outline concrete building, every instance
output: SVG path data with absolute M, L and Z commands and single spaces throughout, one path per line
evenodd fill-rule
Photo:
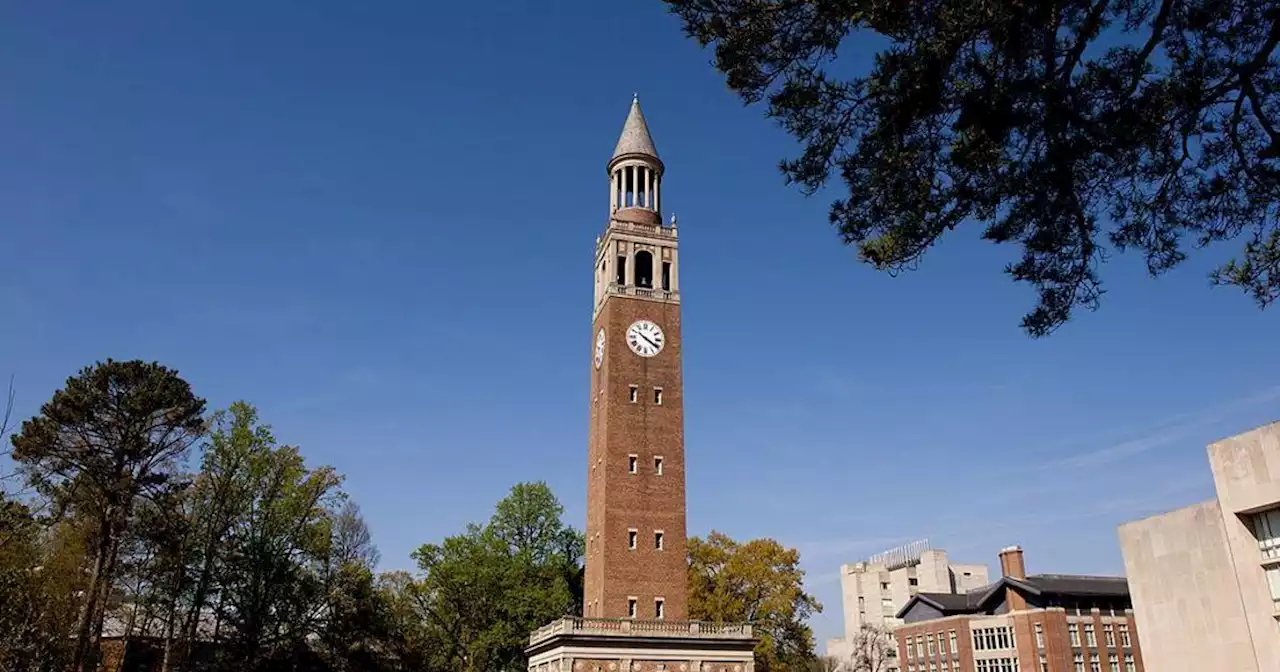
M 988 586 L 962 594 L 918 592 L 896 615 L 904 622 L 893 631 L 903 672 L 1132 672 L 1146 670 L 1125 578 L 1066 575 L 1026 575 L 1022 548 L 1015 546 L 1000 551 L 1001 578 Z M 1230 668 L 1205 667 L 1213 670 Z
M 597 239 L 592 270 L 594 296 L 590 350 L 584 349 L 584 365 L 590 371 L 585 581 L 583 615 L 561 618 L 533 632 L 527 649 L 529 672 L 753 672 L 755 641 L 750 624 L 687 621 L 686 509 L 683 428 L 682 355 L 678 236 L 674 220 L 664 226 L 660 208 L 664 169 L 637 99 L 633 103 L 607 168 L 610 211 L 605 230 Z
M 1280 513 L 1280 423 L 1275 423 L 1211 444 L 1207 450 L 1217 498 L 1165 514 L 1125 524 L 1119 528 L 1120 543 L 1151 668 L 1162 672 L 1229 670 L 1233 672 L 1273 672 L 1280 669 Z
M 946 551 L 932 548 L 926 539 L 883 552 L 857 563 L 841 565 L 840 572 L 843 618 L 843 636 L 827 640 L 826 654 L 844 661 L 851 655 L 853 644 L 864 625 L 891 630 L 902 622 L 895 615 L 918 592 L 956 594 L 989 584 L 987 565 L 981 564 L 951 564 Z M 889 670 L 898 669 L 891 664 Z

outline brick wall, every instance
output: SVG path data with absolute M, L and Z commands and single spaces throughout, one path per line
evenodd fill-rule
M 653 618 L 655 597 L 664 598 L 664 617 L 669 620 L 687 619 L 687 578 L 680 316 L 678 305 L 617 296 L 609 298 L 597 317 L 590 339 L 593 346 L 598 328 L 606 332 L 606 349 L 603 364 L 592 372 L 588 465 L 588 549 L 584 609 L 587 616 L 627 617 L 629 596 L 637 598 L 637 618 Z M 625 330 L 638 319 L 652 320 L 663 329 L 666 344 L 657 356 L 646 358 L 634 354 L 625 342 Z M 663 550 L 654 549 L 654 530 L 663 531 Z M 654 456 L 663 457 L 662 476 L 654 472 Z M 629 549 L 628 532 L 637 530 L 636 550 Z M 629 473 L 629 455 L 637 456 L 637 474 Z M 662 404 L 654 403 L 654 388 L 662 388 Z M 637 386 L 637 402 L 630 402 L 630 385 Z
M 898 668 L 904 672 L 912 665 L 917 672 L 928 669 L 928 663 L 933 662 L 939 670 L 943 669 L 943 662 L 950 662 L 952 672 L 973 672 L 973 650 L 969 616 L 954 616 L 900 626 L 893 631 L 898 644 Z M 917 646 L 914 658 L 907 658 L 907 640 L 918 637 L 923 637 L 926 643 L 923 650 Z M 957 654 L 950 653 L 950 633 L 954 630 L 957 636 Z M 928 655 L 927 641 L 929 633 L 935 636 L 935 650 L 932 656 Z M 942 646 L 937 644 L 940 635 Z

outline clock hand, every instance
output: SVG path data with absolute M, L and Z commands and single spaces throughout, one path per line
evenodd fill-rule
M 647 336 L 641 334 L 641 338 L 642 338 L 652 346 L 655 348 L 659 348 L 658 344 Z

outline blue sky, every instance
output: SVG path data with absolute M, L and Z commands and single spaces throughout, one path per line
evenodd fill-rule
M 807 198 L 783 184 L 775 165 L 796 147 L 755 108 L 744 108 L 657 0 L 602 3 L 566 0 L 531 3 L 169 3 L 9 5 L 0 35 L 0 369 L 16 376 L 20 417 L 28 416 L 77 368 L 106 357 L 155 359 L 177 368 L 215 408 L 242 398 L 257 404 L 280 438 L 344 472 L 390 568 L 410 566 L 409 551 L 477 521 L 518 480 L 547 480 L 579 526 L 584 519 L 592 246 L 607 217 L 606 163 L 634 92 L 638 92 L 668 171 L 662 203 L 681 220 L 690 531 L 718 529 L 740 539 L 769 535 L 802 550 L 811 589 L 828 607 L 813 623 L 820 640 L 839 632 L 838 565 L 921 536 L 960 560 L 993 563 L 1000 546 L 1022 543 L 1031 572 L 1122 572 L 1116 524 L 1211 496 L 1203 444 L 1274 419 L 1280 406 L 1279 311 L 1259 312 L 1242 294 L 1208 287 L 1205 272 L 1233 246 L 1215 249 L 1157 281 L 1146 278 L 1141 258 L 1124 254 L 1107 263 L 1105 305 L 1044 340 L 1030 341 L 1016 325 L 1035 297 L 999 271 L 1017 252 L 981 242 L 973 227 L 951 234 L 918 271 L 894 279 L 859 265 L 825 222 L 827 197 Z M 869 55 L 854 44 L 852 68 Z

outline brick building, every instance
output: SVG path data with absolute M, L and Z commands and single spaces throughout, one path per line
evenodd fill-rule
M 752 672 L 754 641 L 750 624 L 703 623 L 688 621 L 682 358 L 678 234 L 674 218 L 665 225 L 660 210 L 665 165 L 660 160 L 638 101 L 634 100 L 607 168 L 610 212 L 604 232 L 597 237 L 592 271 L 594 294 L 590 356 L 583 359 L 590 372 L 585 580 L 583 616 L 562 618 L 533 632 L 527 650 L 531 672 Z
M 1014 546 L 1000 551 L 1001 578 L 995 582 L 964 594 L 918 592 L 896 615 L 904 622 L 895 632 L 902 672 L 1143 672 L 1144 668 L 1127 582 L 1124 578 L 1063 575 L 1026 575 L 1022 549 Z

